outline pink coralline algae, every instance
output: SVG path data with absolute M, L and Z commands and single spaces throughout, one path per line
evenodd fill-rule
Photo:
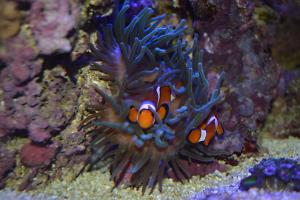
M 54 144 L 46 146 L 42 146 L 30 143 L 25 145 L 22 148 L 20 156 L 22 162 L 25 166 L 33 168 L 36 167 L 45 167 L 49 165 L 52 161 L 56 154 L 57 150 L 57 146 Z
M 3 80 L 1 84 L 5 92 L 11 93 L 10 92 L 14 91 L 17 92 L 10 95 L 14 96 L 18 92 L 22 91 L 21 85 L 30 79 L 34 78 L 36 76 L 40 73 L 42 68 L 40 60 L 36 60 L 37 52 L 31 45 L 28 41 L 28 37 L 23 35 L 18 37 L 13 38 L 6 41 L 6 47 L 5 52 L 0 51 L 0 58 L 8 65 L 7 68 L 3 69 L 1 73 L 1 80 Z
M 41 73 L 42 66 L 40 60 L 36 59 L 37 55 L 37 51 L 32 46 L 29 41 L 28 37 L 24 35 L 19 35 L 19 36 L 8 40 L 5 44 L 5 50 L 0 52 L 0 58 L 6 63 L 6 67 L 0 71 L 0 86 L 3 91 L 3 96 L 4 108 L 0 112 L 0 124 L 1 136 L 9 135 L 17 130 L 21 131 L 22 130 L 26 129 L 30 120 L 28 116 L 23 107 L 26 102 L 26 98 L 25 94 L 33 91 L 29 88 L 34 84 L 37 84 L 36 81 L 29 82 Z M 16 102 L 16 97 L 19 97 L 17 101 Z
M 74 115 L 75 111 L 74 112 L 77 97 L 75 89 L 72 83 L 66 81 L 63 74 L 59 75 L 62 70 L 61 68 L 57 68 L 50 73 L 47 80 L 43 81 L 42 83 L 38 83 L 37 80 L 33 80 L 26 85 L 22 86 L 18 86 L 19 90 L 12 90 L 12 95 L 9 91 L 4 93 L 4 102 L 6 109 L 0 112 L 0 116 L 1 120 L 0 125 L 1 135 L 11 135 L 21 131 L 28 134 L 29 137 L 32 141 L 41 143 L 49 141 L 53 134 L 58 132 L 64 128 L 69 122 L 70 118 Z M 2 72 L 3 74 L 10 68 L 5 68 Z M 58 105 L 58 102 L 64 102 L 64 105 Z M 19 94 L 16 99 L 16 95 Z
M 22 164 L 31 169 L 31 171 L 19 187 L 20 190 L 27 189 L 33 181 L 35 176 L 51 164 L 59 150 L 59 146 L 53 137 L 65 129 L 76 112 L 76 107 L 78 95 L 75 85 L 66 74 L 66 70 L 62 66 L 58 66 L 45 70 L 45 65 L 40 55 L 43 51 L 36 46 L 32 37 L 28 32 L 21 31 L 17 36 L 6 41 L 1 49 L 0 54 L 1 63 L 3 63 L 0 73 L 0 140 L 5 141 L 17 136 L 29 137 L 29 143 L 24 145 L 19 151 Z M 3 174 L 10 170 L 1 167 L 0 185 L 4 183 L 5 178 Z M 12 162 L 15 158 L 9 158 Z
M 45 54 L 47 55 L 57 51 L 63 53 L 70 52 L 72 48 L 69 40 L 67 37 L 71 30 L 75 28 L 76 22 L 76 15 L 78 12 L 78 8 L 68 0 L 53 0 L 49 1 L 45 0 L 38 0 L 33 2 L 30 12 L 30 16 L 28 18 L 30 27 L 37 42 L 37 45 L 41 52 L 41 54 Z
M 0 111 L 0 136 L 2 137 L 20 133 L 27 134 L 33 142 L 45 142 L 49 141 L 52 135 L 65 127 L 72 114 L 73 109 L 70 109 L 66 106 L 74 105 L 76 101 L 76 93 L 73 92 L 74 87 L 72 83 L 65 78 L 66 72 L 61 68 L 56 68 L 51 71 L 48 76 L 48 80 L 39 81 L 42 69 L 42 60 L 38 58 L 40 51 L 32 43 L 32 38 L 24 33 L 20 33 L 17 37 L 7 40 L 4 44 L 4 50 L 0 52 L 0 58 L 6 65 L 0 72 L 0 86 L 3 91 L 2 100 L 3 98 L 3 107 Z M 54 102 L 62 102 L 64 98 L 66 105 L 59 106 Z M 69 96 L 69 89 L 72 90 Z M 66 111 L 71 112 L 66 115 Z

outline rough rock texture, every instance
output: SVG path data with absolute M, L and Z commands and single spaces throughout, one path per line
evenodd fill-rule
M 8 172 L 12 171 L 15 165 L 15 153 L 8 150 L 0 146 L 0 189 L 4 187 L 5 183 L 5 179 L 6 177 Z
M 70 32 L 76 25 L 76 16 L 79 11 L 77 5 L 68 0 L 55 0 L 51 1 L 43 0 L 39 0 L 32 3 L 30 13 L 28 20 L 35 39 L 36 39 L 38 48 L 39 48 L 42 54 L 50 54 L 56 51 L 63 53 L 70 52 L 72 47 L 71 46 L 70 41 L 66 38 Z
M 41 64 L 41 60 L 37 59 L 37 52 L 31 43 L 32 41 L 29 36 L 22 32 L 19 36 L 10 39 L 6 41 L 4 48 L 0 50 L 0 59 L 6 63 L 6 67 L 0 71 L 0 86 L 3 91 L 3 105 L 4 109 L 0 111 L 0 128 L 2 131 L 2 135 L 9 135 L 17 130 L 21 131 L 27 128 L 28 124 L 28 114 L 24 112 L 25 110 L 23 107 L 27 100 L 26 94 L 30 93 L 31 96 L 30 85 L 36 84 L 35 80 L 29 83 L 29 81 L 34 79 L 38 75 L 40 74 L 42 68 Z M 39 95 L 36 91 L 31 95 Z M 16 102 L 16 96 L 18 100 Z
M 17 131 L 21 131 L 26 134 L 28 132 L 29 137 L 36 142 L 46 142 L 51 138 L 51 134 L 61 131 L 66 125 L 70 123 L 70 119 L 74 116 L 77 102 L 77 93 L 75 87 L 66 76 L 65 71 L 61 68 L 56 68 L 44 74 L 45 79 L 40 83 L 36 78 L 26 84 L 19 86 L 14 85 L 15 80 L 9 76 L 11 68 L 7 67 L 1 71 L 2 78 L 1 81 L 1 85 L 5 91 L 7 84 L 12 84 L 13 89 L 5 92 L 4 95 L 4 104 L 6 109 L 0 113 L 1 120 L 0 125 L 0 129 L 2 129 L 5 135 L 13 134 Z
M 57 150 L 57 146 L 54 144 L 47 146 L 41 146 L 30 143 L 28 144 L 27 144 L 22 147 L 20 155 L 21 161 L 25 166 L 33 168 L 38 167 L 38 168 L 47 166 L 51 163 L 55 156 Z
M 299 76 L 295 79 L 289 82 L 289 83 L 285 88 L 285 93 L 283 94 L 274 101 L 271 115 L 268 118 L 268 125 L 264 128 L 268 131 L 274 136 L 277 137 L 287 137 L 291 135 L 295 136 L 300 137 L 300 123 L 299 119 L 300 115 L 300 80 Z
M 261 31 L 255 27 L 252 18 L 254 4 L 250 1 L 227 1 L 221 1 L 207 2 L 207 9 L 213 6 L 215 11 L 210 14 L 210 20 L 195 20 L 194 25 L 195 31 L 202 34 L 202 46 L 209 53 L 204 57 L 225 72 L 225 80 L 223 84 L 223 89 L 225 97 L 223 103 L 217 108 L 220 114 L 220 119 L 225 129 L 224 140 L 215 141 L 215 148 L 220 149 L 229 149 L 234 152 L 240 152 L 244 142 L 244 138 L 247 140 L 254 140 L 258 136 L 254 134 L 257 131 L 261 124 L 266 118 L 270 108 L 270 104 L 276 93 L 276 87 L 280 74 L 280 66 L 274 62 L 270 55 L 265 49 L 264 43 L 259 40 L 265 39 L 254 37 Z M 201 9 L 206 8 L 202 5 Z
M 296 0 L 289 0 L 285 1 L 281 0 L 275 1 L 269 0 L 265 1 L 267 5 L 277 17 L 278 26 L 275 33 L 273 38 L 274 42 L 272 46 L 272 54 L 275 60 L 279 62 L 284 68 L 288 69 L 292 69 L 299 68 L 300 64 L 300 43 L 299 39 L 300 29 L 300 15 L 299 11 L 300 7 L 300 2 Z
M 18 33 L 21 23 L 21 14 L 19 10 L 17 9 L 17 5 L 14 1 L 10 1 L 0 0 L 0 6 L 1 4 L 0 11 L 0 40 L 2 39 L 6 39 L 13 36 Z

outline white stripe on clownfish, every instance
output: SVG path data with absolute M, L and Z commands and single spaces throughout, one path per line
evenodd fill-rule
M 206 130 L 202 130 L 201 128 L 201 135 L 198 142 L 202 142 L 205 141 L 207 133 Z
M 155 104 L 151 101 L 150 101 L 147 100 L 143 101 L 139 109 L 139 112 L 144 109 L 150 110 L 153 109 L 151 110 L 156 110 L 156 108 Z

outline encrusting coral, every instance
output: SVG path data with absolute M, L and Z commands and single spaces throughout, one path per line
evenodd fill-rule
M 219 75 L 214 88 L 210 90 L 211 86 L 206 77 L 206 70 L 202 65 L 202 57 L 203 53 L 199 48 L 197 35 L 195 35 L 192 47 L 183 39 L 184 32 L 186 28 L 184 19 L 176 28 L 169 26 L 158 26 L 165 15 L 149 18 L 153 13 L 152 9 L 146 7 L 127 24 L 125 14 L 129 7 L 129 2 L 125 1 L 113 25 L 108 24 L 99 35 L 95 45 L 89 46 L 95 58 L 92 69 L 104 72 L 103 79 L 112 81 L 111 95 L 95 84 L 96 91 L 103 96 L 106 103 L 97 107 L 92 114 L 82 121 L 80 128 L 86 130 L 92 138 L 91 148 L 93 152 L 88 164 L 92 167 L 97 167 L 109 166 L 111 173 L 111 177 L 117 187 L 124 179 L 124 174 L 131 174 L 127 185 L 142 189 L 143 194 L 148 186 L 153 190 L 158 182 L 160 191 L 162 190 L 162 181 L 168 169 L 172 169 L 179 182 L 190 178 L 190 173 L 181 164 L 182 160 L 198 162 L 212 162 L 216 156 L 227 154 L 226 152 L 208 150 L 207 145 L 214 135 L 204 135 L 206 142 L 189 143 L 187 136 L 195 129 L 200 131 L 200 127 L 212 113 L 212 108 L 221 98 L 219 91 L 224 73 Z M 153 104 L 149 103 L 154 95 L 158 95 L 158 100 L 155 99 Z M 201 135 L 197 141 L 204 141 Z M 164 91 L 169 91 L 166 98 Z
M 266 189 L 272 191 L 284 190 L 289 191 L 300 191 L 300 164 L 296 161 L 292 159 L 282 158 L 276 159 L 270 158 L 268 159 L 264 159 L 258 164 L 249 170 L 251 174 L 250 176 L 243 179 L 240 185 L 240 189 L 247 190 L 254 187 Z

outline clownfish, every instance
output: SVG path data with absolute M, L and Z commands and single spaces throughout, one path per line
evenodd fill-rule
M 172 98 L 171 90 L 169 86 L 160 86 L 162 87 L 157 87 L 156 90 L 152 91 L 146 96 L 139 109 L 133 106 L 130 107 L 128 115 L 128 120 L 133 123 L 138 123 L 139 126 L 143 129 L 147 129 L 151 128 L 154 124 L 155 122 L 155 118 L 153 112 L 153 110 L 155 110 L 161 120 L 165 119 L 169 111 L 169 104 L 171 101 L 173 97 Z
M 198 127 L 193 129 L 188 133 L 187 138 L 188 141 L 193 144 L 201 142 L 206 146 L 208 145 L 216 133 L 219 135 L 223 134 L 223 129 L 217 117 L 216 118 L 216 114 L 211 114 L 207 120 L 203 123 L 198 126 Z

